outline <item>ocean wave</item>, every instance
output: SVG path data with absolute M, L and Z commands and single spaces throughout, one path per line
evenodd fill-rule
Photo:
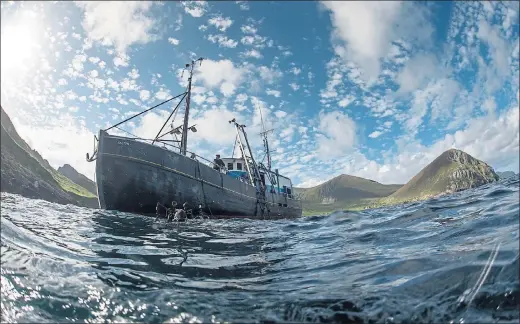
M 270 322 L 379 323 L 519 322 L 520 295 L 518 271 L 519 263 L 519 180 L 517 176 L 493 184 L 426 201 L 398 206 L 353 212 L 339 211 L 326 216 L 303 217 L 295 220 L 258 221 L 250 220 L 227 220 L 193 221 L 178 225 L 143 216 L 63 205 L 2 193 L 1 244 L 1 315 L 5 322 L 121 321 L 126 322 Z

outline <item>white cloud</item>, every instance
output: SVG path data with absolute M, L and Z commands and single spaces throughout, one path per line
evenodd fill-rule
M 208 24 L 213 26 L 220 31 L 223 32 L 225 31 L 232 25 L 233 21 L 228 17 L 225 18 L 221 16 L 217 16 L 212 18 L 211 17 L 208 21 Z
M 375 131 L 368 135 L 371 138 L 376 138 L 383 134 L 383 132 L 379 131 Z
M 245 11 L 249 10 L 249 5 L 247 1 L 235 1 L 235 3 L 239 5 L 241 10 Z
M 439 118 L 447 118 L 451 117 L 452 110 L 452 104 L 454 103 L 456 96 L 461 94 L 461 87 L 458 82 L 451 79 L 444 78 L 436 81 L 431 88 L 430 87 L 433 97 L 431 104 L 431 113 L 430 122 L 434 122 Z
M 162 109 L 157 111 L 152 111 L 143 115 L 138 121 L 138 125 L 130 131 L 134 134 L 142 138 L 148 139 L 155 138 L 161 126 L 167 118 L 170 113 Z
M 257 29 L 253 26 L 249 25 L 245 25 L 241 27 L 241 31 L 246 34 L 255 34 L 257 33 Z
M 294 134 L 295 128 L 294 124 L 289 126 L 283 129 L 282 130 L 279 135 L 282 140 L 286 142 L 290 142 L 292 139 Z M 281 149 L 283 149 L 282 147 Z
M 510 51 L 509 47 L 505 40 L 501 37 L 500 32 L 497 28 L 494 28 L 488 24 L 485 20 L 481 20 L 479 24 L 479 28 L 477 34 L 477 36 L 488 44 L 490 48 L 489 51 L 492 58 L 494 67 L 501 76 L 506 75 L 510 72 L 508 60 Z
M 191 15 L 192 17 L 199 18 L 203 16 L 208 9 L 208 5 L 206 1 L 184 1 L 180 3 L 183 5 L 183 6 L 186 13 Z
M 293 67 L 291 70 L 291 72 L 295 75 L 299 75 L 301 73 L 301 69 L 297 68 L 298 67 Z
M 252 35 L 248 35 L 241 38 L 241 43 L 247 46 L 252 46 L 256 48 L 260 48 L 261 49 L 266 47 L 266 44 L 267 38 L 256 34 Z
M 158 91 L 155 95 L 155 99 L 156 98 L 160 100 L 165 100 L 170 97 L 170 96 L 169 92 L 165 91 L 161 89 L 162 90 Z
M 173 45 L 177 45 L 181 42 L 177 39 L 172 37 L 169 37 L 168 40 L 169 43 Z
M 113 62 L 116 67 L 120 66 L 127 67 L 129 64 L 129 56 L 122 54 L 120 54 L 113 59 Z
M 218 43 L 219 47 L 234 48 L 238 45 L 238 42 L 225 36 L 220 34 L 218 35 L 213 35 L 211 34 L 207 36 L 207 39 L 213 43 Z
M 248 98 L 248 96 L 249 95 L 241 93 L 243 94 L 238 94 L 236 97 L 235 101 L 237 102 L 244 103 Z
M 145 101 L 149 99 L 150 97 L 150 91 L 146 90 L 141 90 L 139 93 L 140 99 L 143 101 Z
M 206 100 L 207 103 L 212 104 L 216 104 L 218 102 L 216 97 L 214 96 L 209 96 Z
M 279 110 L 274 113 L 276 117 L 281 119 L 282 118 L 286 117 L 287 115 L 288 114 L 284 111 L 281 111 Z
M 182 14 L 179 13 L 177 16 L 177 19 L 175 21 L 175 26 L 176 24 L 175 31 L 179 31 L 182 28 L 183 24 L 183 18 Z
M 293 82 L 294 83 L 290 83 L 289 86 L 295 91 L 297 91 L 300 87 L 299 85 Z M 334 96 L 337 94 L 336 92 Z
M 201 66 L 197 67 L 195 73 L 194 80 L 198 81 L 200 80 L 206 87 L 210 89 L 218 87 L 224 82 L 231 84 L 238 88 L 246 72 L 243 68 L 236 67 L 230 60 L 226 60 L 214 61 L 209 59 L 203 61 Z
M 198 105 L 200 105 L 204 103 L 207 97 L 201 94 L 195 94 L 194 96 L 193 94 L 192 101 L 194 102 Z
M 136 83 L 136 80 L 132 79 L 124 78 L 120 84 L 121 90 L 124 91 L 135 91 L 139 88 Z
M 140 75 L 138 69 L 135 69 L 135 68 L 131 70 L 132 71 L 127 73 L 127 74 L 130 78 L 135 79 L 139 78 Z
M 402 38 L 410 38 L 420 41 L 425 41 L 429 39 L 432 29 L 427 20 L 424 19 L 424 6 L 405 2 L 390 1 L 386 2 L 336 1 L 326 1 L 321 3 L 331 12 L 331 19 L 334 27 L 333 36 L 336 44 L 335 49 L 336 53 L 346 60 L 351 60 L 362 68 L 362 78 L 367 82 L 374 82 L 380 72 L 381 59 L 385 57 L 390 51 L 392 41 Z
M 266 92 L 267 94 L 275 97 L 278 98 L 281 96 L 281 92 L 277 90 L 269 89 L 267 89 Z
M 315 135 L 318 146 L 318 150 L 321 158 L 325 160 L 343 155 L 351 150 L 356 142 L 356 124 L 348 115 L 338 111 L 334 111 L 329 113 L 325 113 L 322 111 L 319 115 L 319 124 L 318 131 L 320 132 Z
M 355 100 L 355 97 L 351 95 L 348 95 L 348 96 L 342 99 L 338 102 L 338 105 L 343 108 L 347 107 L 351 103 Z
M 282 72 L 276 69 L 263 66 L 262 66 L 258 68 L 259 76 L 266 82 L 270 84 L 272 84 L 280 78 L 282 77 Z
M 483 108 L 484 112 L 485 112 L 489 115 L 494 115 L 494 114 L 496 110 L 496 103 L 494 99 L 493 98 L 489 98 L 484 101 Z
M 402 70 L 397 77 L 397 82 L 400 87 L 397 92 L 406 93 L 425 86 L 427 82 L 438 75 L 440 63 L 432 54 L 419 54 L 407 62 L 406 66 Z
M 86 60 L 86 55 L 81 55 L 81 54 L 75 56 L 72 61 L 72 67 L 78 72 L 82 72 L 84 68 L 84 66 L 83 64 Z
M 89 59 L 88 59 L 91 63 L 96 64 L 100 61 L 100 58 L 98 57 L 89 57 Z
M 246 57 L 250 57 L 259 59 L 263 57 L 261 53 L 257 50 L 256 49 L 252 49 L 242 53 L 242 55 Z
M 84 10 L 84 15 L 82 25 L 89 38 L 106 46 L 114 46 L 118 52 L 124 53 L 128 47 L 136 43 L 145 44 L 155 39 L 151 32 L 155 23 L 154 19 L 147 15 L 154 2 L 129 1 L 125 2 L 110 1 L 104 2 L 84 2 L 80 1 L 75 4 Z
M 233 83 L 227 82 L 223 82 L 220 87 L 220 90 L 222 94 L 226 97 L 229 97 L 233 95 L 236 89 L 235 85 Z
M 204 140 L 210 144 L 225 145 L 233 145 L 236 134 L 236 131 L 233 124 L 228 123 L 228 121 L 236 117 L 238 121 L 242 119 L 241 115 L 236 112 L 231 111 L 224 108 L 205 110 L 200 116 L 193 118 L 193 124 L 197 124 L 197 133 L 190 134 L 190 135 L 194 142 L 198 140 Z

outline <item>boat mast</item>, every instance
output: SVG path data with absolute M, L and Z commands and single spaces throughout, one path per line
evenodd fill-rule
M 203 58 L 202 57 L 194 61 L 193 59 L 191 63 L 185 65 L 185 69 L 183 70 L 189 69 L 188 86 L 186 101 L 186 105 L 184 117 L 184 121 L 182 131 L 180 154 L 186 155 L 187 147 L 188 123 L 189 117 L 189 113 L 191 94 L 191 89 L 193 72 L 194 66 L 196 62 L 202 62 Z
M 265 153 L 267 158 L 267 168 L 270 172 L 271 168 L 271 159 L 268 142 L 267 134 L 272 131 L 274 130 L 272 129 L 266 131 L 262 113 L 262 108 L 258 107 L 260 114 L 262 126 L 262 132 L 259 134 L 263 136 L 263 141 Z
M 247 137 L 246 133 L 244 129 L 245 125 L 239 125 L 234 118 L 228 123 L 232 123 L 236 126 L 238 144 L 240 148 L 246 165 L 246 169 L 248 173 L 251 184 L 256 187 L 261 191 L 259 192 L 264 192 L 265 190 L 264 184 L 262 183 L 260 173 L 257 165 L 254 159 Z M 245 142 L 245 148 L 240 134 L 242 134 Z M 248 152 L 249 156 L 246 155 L 246 147 Z

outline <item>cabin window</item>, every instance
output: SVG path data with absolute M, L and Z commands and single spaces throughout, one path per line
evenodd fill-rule
M 239 170 L 242 170 L 242 163 L 238 162 L 237 163 L 237 168 L 235 169 Z
M 229 170 L 233 170 L 233 163 L 227 163 L 227 169 Z

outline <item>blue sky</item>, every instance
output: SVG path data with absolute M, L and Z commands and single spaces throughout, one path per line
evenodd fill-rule
M 290 177 L 295 185 L 312 186 L 342 173 L 364 177 L 384 183 L 405 183 L 439 154 L 453 146 L 491 164 L 497 170 L 518 170 L 519 156 L 519 10 L 517 2 L 340 2 L 240 2 L 2 2 L 1 102 L 22 136 L 55 167 L 68 163 L 89 177 L 94 178 L 94 165 L 85 161 L 85 153 L 92 151 L 93 135 L 104 128 L 183 91 L 186 79 L 181 77 L 180 69 L 193 58 L 206 58 L 195 73 L 190 124 L 197 124 L 198 132 L 189 136 L 189 149 L 210 158 L 216 153 L 231 155 L 235 133 L 227 121 L 234 118 L 248 125 L 248 134 L 257 150 L 261 150 L 259 107 L 269 130 L 274 166 Z M 170 105 L 125 125 L 125 130 L 147 138 L 153 137 L 171 110 Z

